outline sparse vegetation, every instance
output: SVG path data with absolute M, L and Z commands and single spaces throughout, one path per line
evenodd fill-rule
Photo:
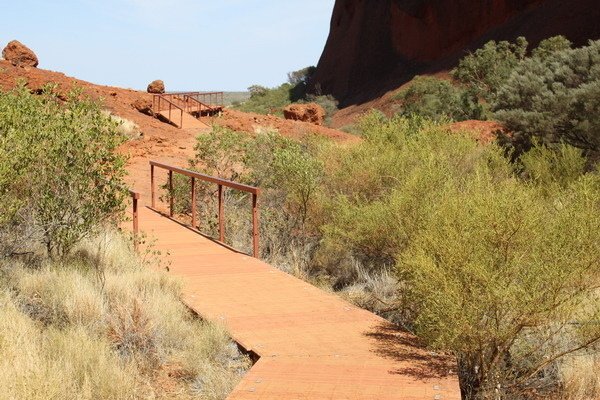
M 266 189 L 262 210 L 263 258 L 319 285 L 325 285 L 358 304 L 379 313 L 418 334 L 433 348 L 454 352 L 460 360 L 462 388 L 467 398 L 485 398 L 493 393 L 501 398 L 522 398 L 528 393 L 568 395 L 566 387 L 589 392 L 596 390 L 592 379 L 573 376 L 572 360 L 593 363 L 600 335 L 595 323 L 600 312 L 597 301 L 600 246 L 596 238 L 600 233 L 600 175 L 589 171 L 581 151 L 567 144 L 552 148 L 540 144 L 513 163 L 499 145 L 480 145 L 471 137 L 448 133 L 439 123 L 424 118 L 399 116 L 389 119 L 374 111 L 363 118 L 359 125 L 364 141 L 346 148 L 312 138 L 296 144 L 274 133 L 238 140 L 232 131 L 203 137 L 199 142 L 195 167 L 211 166 L 206 172 L 228 171 L 228 175 Z M 230 216 L 245 235 L 231 238 L 233 246 L 248 249 L 247 209 L 242 201 L 243 210 Z
M 138 139 L 143 136 L 139 126 L 133 121 L 113 114 L 109 111 L 105 109 L 104 114 L 110 117 L 111 120 L 117 124 L 117 132 L 125 137 L 130 140 L 134 139 Z
M 123 182 L 125 159 L 114 150 L 125 140 L 122 121 L 103 111 L 98 104 L 73 91 L 66 98 L 55 95 L 53 86 L 34 96 L 22 85 L 10 92 L 0 94 L 0 399 L 85 399 L 184 398 L 222 399 L 227 395 L 250 364 L 221 328 L 199 320 L 182 304 L 180 283 L 160 270 L 151 250 L 141 256 L 134 253 L 130 241 L 116 231 L 116 224 L 121 221 L 126 191 Z
M 181 302 L 180 283 L 165 272 L 149 268 L 131 249 L 130 244 L 117 233 L 107 231 L 77 246 L 70 257 L 59 261 L 45 262 L 35 268 L 16 260 L 5 259 L 0 262 L 0 380 L 0 399 L 84 399 L 187 398 L 224 399 L 249 366 L 247 358 L 241 354 L 222 328 L 198 320 Z
M 236 106 L 238 110 L 246 112 L 252 112 L 262 114 L 271 114 L 283 117 L 283 108 L 292 103 L 302 103 L 313 102 L 322 106 L 326 113 L 325 120 L 326 124 L 329 124 L 333 115 L 337 110 L 337 101 L 331 96 L 316 95 L 307 93 L 307 87 L 308 81 L 315 70 L 315 67 L 307 67 L 300 70 L 288 73 L 288 82 L 274 88 L 268 88 L 258 85 L 254 85 L 248 88 L 251 97 L 246 101 Z
M 600 153 L 600 133 L 596 116 L 600 109 L 599 78 L 597 71 L 600 64 L 599 42 L 591 41 L 586 47 L 571 49 L 572 44 L 565 37 L 557 36 L 543 41 L 527 55 L 528 44 L 525 38 L 518 38 L 515 43 L 491 41 L 482 48 L 466 56 L 452 72 L 454 82 L 431 77 L 417 77 L 408 88 L 396 95 L 400 103 L 399 114 L 406 116 L 413 114 L 435 120 L 450 119 L 456 121 L 471 119 L 495 119 L 501 123 L 510 134 L 499 137 L 507 148 L 516 157 L 532 148 L 537 140 L 548 146 L 557 146 L 564 142 L 583 150 L 586 156 L 595 161 Z

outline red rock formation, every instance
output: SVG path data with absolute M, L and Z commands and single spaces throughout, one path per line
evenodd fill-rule
M 600 3 L 596 0 L 373 0 L 336 0 L 332 18 L 330 35 L 311 83 L 312 90 L 324 94 L 332 94 L 344 105 L 356 104 L 374 99 L 410 80 L 415 74 L 436 72 L 450 68 L 468 51 L 479 47 L 489 40 L 513 40 L 519 36 L 525 36 L 532 45 L 548 37 L 562 34 L 578 45 L 586 44 L 587 40 L 600 38 Z
M 323 125 L 325 117 L 325 110 L 319 104 L 313 103 L 308 103 L 306 104 L 291 104 L 284 108 L 283 112 L 285 119 L 297 121 L 308 122 L 319 126 Z
M 16 40 L 12 40 L 14 41 L 9 42 L 2 52 L 2 57 L 13 65 L 23 67 L 38 67 L 38 59 L 36 55 L 33 51 L 23 44 Z
M 161 94 L 165 93 L 165 86 L 163 81 L 161 80 L 154 80 L 148 85 L 147 90 L 148 93 L 157 94 Z

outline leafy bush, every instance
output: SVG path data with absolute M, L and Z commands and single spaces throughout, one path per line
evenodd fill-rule
M 545 190 L 551 193 L 558 187 L 565 188 L 578 179 L 583 175 L 586 169 L 586 159 L 584 158 L 581 150 L 565 144 L 561 144 L 553 148 L 539 144 L 528 152 L 524 154 L 519 158 L 519 162 L 522 166 L 521 177 L 530 181 L 537 185 L 540 189 Z
M 537 48 L 532 51 L 532 57 L 538 58 L 543 60 L 551 56 L 556 53 L 561 51 L 570 49 L 572 47 L 572 43 L 568 39 L 563 36 L 555 36 L 541 41 Z
M 505 125 L 509 131 L 514 132 L 517 151 L 526 151 L 531 147 L 534 139 L 539 138 L 545 144 L 550 145 L 565 142 L 588 152 L 600 152 L 600 120 L 596 117 L 600 111 L 600 41 L 596 41 L 583 48 L 564 50 L 552 53 L 544 52 L 544 56 L 530 58 L 518 65 L 510 77 L 500 89 L 493 105 L 494 116 Z
M 4 231 L 14 231 L 14 226 L 29 226 L 30 238 L 20 237 L 21 242 L 42 242 L 50 255 L 63 255 L 81 239 L 95 230 L 101 223 L 116 217 L 121 209 L 125 193 L 122 187 L 125 159 L 114 151 L 124 141 L 124 137 L 117 132 L 118 124 L 105 114 L 96 103 L 82 97 L 79 91 L 71 92 L 64 104 L 52 92 L 53 88 L 48 85 L 41 96 L 31 95 L 23 85 L 12 91 L 0 94 L 0 199 L 2 219 L 0 229 Z
M 515 43 L 504 41 L 499 42 L 491 41 L 487 43 L 481 48 L 463 58 L 452 72 L 453 77 L 473 90 L 475 94 L 489 101 L 512 73 L 514 68 L 525 58 L 528 44 L 525 38 L 519 37 Z
M 450 349 L 458 355 L 461 369 L 462 386 L 468 398 L 478 398 L 496 393 L 502 398 L 516 398 L 524 394 L 526 389 L 543 390 L 556 384 L 556 377 L 551 366 L 556 360 L 594 345 L 600 340 L 600 331 L 596 323 L 600 313 L 596 290 L 600 268 L 600 244 L 597 239 L 600 228 L 600 181 L 597 176 L 583 177 L 547 201 L 536 190 L 511 179 L 498 182 L 483 171 L 463 188 L 446 187 L 446 201 L 439 203 L 423 230 L 400 257 L 399 270 L 406 283 L 402 286 L 407 304 L 415 308 L 415 328 L 420 337 L 436 348 Z
M 477 98 L 470 93 L 470 92 L 456 86 L 449 81 L 432 77 L 419 76 L 414 79 L 408 88 L 400 92 L 396 97 L 401 103 L 401 107 L 400 114 L 404 116 L 417 115 L 434 120 L 441 120 L 448 119 L 459 121 L 474 119 L 481 119 L 483 115 L 483 107 L 478 103 Z
M 312 76 L 316 71 L 316 67 L 310 66 L 288 73 L 288 83 L 293 86 L 290 92 L 290 99 L 293 103 L 303 99 L 307 98 L 307 93 L 308 83 Z
M 282 109 L 290 104 L 294 103 L 315 102 L 323 107 L 326 112 L 326 120 L 329 121 L 331 117 L 337 110 L 337 101 L 331 96 L 320 96 L 307 94 L 307 87 L 309 79 L 316 69 L 312 66 L 288 73 L 288 82 L 274 88 L 268 88 L 258 85 L 254 85 L 248 88 L 251 96 L 248 100 L 236 106 L 236 109 L 245 112 L 252 112 L 262 114 L 271 114 L 283 117 Z
M 253 86 L 249 88 L 251 94 L 250 98 L 237 107 L 238 110 L 245 112 L 249 112 L 261 114 L 271 114 L 283 117 L 283 108 L 291 103 L 290 96 L 290 91 L 295 87 L 288 83 L 285 83 L 280 86 L 273 88 L 266 88 L 259 86 Z

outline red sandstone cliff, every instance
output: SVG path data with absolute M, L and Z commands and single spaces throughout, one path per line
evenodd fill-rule
M 452 67 L 466 51 L 475 49 L 489 40 L 513 40 L 519 36 L 525 36 L 533 46 L 546 37 L 562 34 L 578 45 L 584 44 L 590 39 L 600 39 L 600 0 L 336 0 L 332 18 L 330 35 L 311 83 L 313 90 L 326 94 L 331 94 L 340 100 L 342 105 L 356 104 L 374 99 L 410 80 L 415 74 L 436 72 Z

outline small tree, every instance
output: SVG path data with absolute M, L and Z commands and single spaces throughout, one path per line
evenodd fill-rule
M 63 104 L 53 92 L 53 87 L 47 86 L 41 96 L 31 95 L 23 85 L 11 92 L 0 94 L 0 154 L 6 155 L 0 164 L 0 195 L 6 202 L 2 201 L 2 214 L 9 217 L 4 223 L 15 225 L 24 224 L 24 215 L 28 218 L 27 223 L 35 226 L 40 234 L 39 240 L 44 243 L 50 255 L 61 255 L 66 253 L 82 238 L 92 233 L 98 225 L 117 216 L 122 207 L 125 193 L 122 185 L 125 159 L 116 153 L 116 148 L 125 140 L 117 131 L 117 124 L 104 114 L 98 104 L 83 97 L 80 91 L 71 92 Z
M 556 378 L 549 367 L 566 355 L 590 348 L 600 340 L 600 304 L 597 299 L 600 269 L 600 202 L 600 183 L 597 176 L 584 176 L 563 191 L 555 191 L 548 201 L 543 200 L 535 189 L 511 180 L 496 182 L 481 171 L 479 177 L 464 188 L 448 188 L 445 201 L 440 204 L 425 228 L 400 257 L 399 270 L 404 283 L 401 287 L 402 296 L 414 311 L 416 332 L 433 347 L 452 350 L 459 358 L 461 385 L 466 398 L 505 399 L 519 398 L 527 389 L 540 390 L 555 388 Z

